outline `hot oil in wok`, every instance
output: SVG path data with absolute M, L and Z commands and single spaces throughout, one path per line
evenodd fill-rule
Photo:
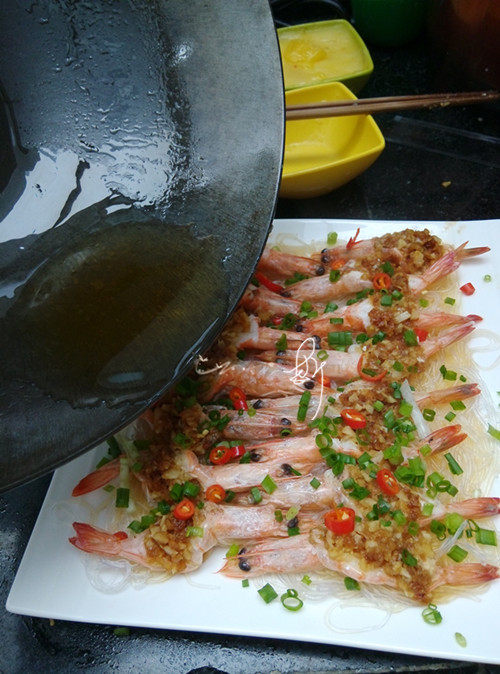
M 221 259 L 214 241 L 210 238 L 197 239 L 189 228 L 167 226 L 157 221 L 139 223 L 127 222 L 89 234 L 70 250 L 45 262 L 24 285 L 7 316 L 10 333 L 15 332 L 15 353 L 11 362 L 17 363 L 16 377 L 22 376 L 25 382 L 32 383 L 57 399 L 64 399 L 76 406 L 97 404 L 103 401 L 110 405 L 139 398 L 168 380 L 187 356 L 185 346 L 195 340 L 194 334 L 206 333 L 226 311 L 226 291 Z

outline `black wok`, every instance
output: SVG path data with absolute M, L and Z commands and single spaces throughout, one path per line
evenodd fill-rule
M 283 96 L 278 47 L 269 7 L 265 0 L 209 0 L 105 1 L 42 0 L 32 3 L 2 2 L 0 70 L 1 90 L 0 241 L 0 490 L 46 472 L 94 445 L 138 415 L 190 367 L 197 355 L 212 342 L 237 302 L 263 248 L 273 214 L 280 172 L 283 141 Z

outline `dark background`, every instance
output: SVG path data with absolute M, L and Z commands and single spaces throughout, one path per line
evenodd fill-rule
M 0 496 L 0 654 L 0 672 L 13 673 L 35 670 L 61 672 L 173 672 L 181 674 L 223 672 L 356 672 L 361 673 L 446 671 L 476 674 L 499 672 L 499 667 L 451 662 L 338 647 L 306 644 L 268 639 L 245 638 L 132 628 L 128 637 L 115 637 L 112 626 L 89 625 L 57 621 L 51 626 L 48 620 L 9 615 L 3 606 L 50 481 L 50 475 Z M 352 182 L 330 194 L 313 200 L 278 200 L 276 216 L 289 218 L 306 217 L 370 219 L 453 220 L 487 219 L 499 216 L 500 129 L 498 104 L 384 114 L 375 117 L 386 139 L 386 149 L 370 169 Z M 483 83 L 468 79 L 461 68 L 447 62 L 424 31 L 414 43 L 397 48 L 369 47 L 376 68 L 361 97 L 486 88 Z M 297 19 L 336 18 L 330 7 L 311 2 L 300 3 L 301 16 L 282 1 L 273 7 L 277 17 L 292 21 Z M 349 12 L 349 3 L 343 3 L 344 9 Z

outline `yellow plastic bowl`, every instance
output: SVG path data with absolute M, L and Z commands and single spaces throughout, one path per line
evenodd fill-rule
M 345 184 L 365 171 L 377 158 L 385 147 L 384 138 L 372 116 L 366 115 L 348 116 L 286 121 L 285 151 L 279 196 L 286 198 L 303 198 L 316 197 L 327 193 Z M 292 90 L 285 93 L 286 104 L 290 105 L 351 99 L 356 100 L 355 95 L 341 83 L 335 82 Z
M 335 81 L 341 81 L 356 94 L 365 85 L 373 70 L 373 62 L 366 46 L 359 35 L 350 23 L 344 20 L 330 20 L 297 25 L 278 29 L 278 35 L 282 61 L 285 90 L 291 90 L 297 88 Z

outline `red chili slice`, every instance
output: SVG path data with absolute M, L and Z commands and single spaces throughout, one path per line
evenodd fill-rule
M 115 533 L 114 532 L 113 537 L 117 540 L 124 540 L 128 538 L 128 536 L 126 532 L 122 531 L 119 531 Z
M 246 450 L 244 446 L 245 445 L 236 445 L 230 447 L 231 457 L 236 459 L 240 458 L 245 454 Z
M 324 517 L 324 522 L 326 527 L 335 534 L 340 535 L 344 535 L 350 533 L 354 530 L 355 522 L 355 512 L 352 508 L 343 507 L 327 512 Z
M 475 293 L 475 288 L 472 284 L 472 283 L 469 282 L 460 287 L 460 289 L 465 295 L 469 296 Z
M 173 514 L 176 519 L 182 520 L 186 520 L 190 519 L 193 515 L 195 511 L 195 505 L 190 499 L 184 498 L 174 507 Z
M 377 472 L 376 480 L 380 488 L 385 494 L 390 495 L 394 495 L 398 493 L 400 489 L 400 487 L 394 475 L 390 470 L 386 469 L 382 469 Z
M 350 427 L 355 430 L 360 429 L 365 427 L 367 423 L 366 419 L 362 413 L 354 409 L 348 408 L 341 410 L 340 415 L 346 424 Z
M 363 379 L 367 381 L 379 381 L 384 378 L 387 373 L 386 369 L 378 374 L 372 375 L 364 371 L 363 364 L 363 354 L 358 361 L 357 369 L 359 376 Z
M 215 465 L 221 465 L 227 463 L 231 460 L 232 456 L 231 448 L 227 446 L 220 445 L 215 447 L 210 451 L 209 458 L 210 462 Z
M 226 495 L 226 491 L 220 484 L 215 484 L 208 487 L 205 493 L 206 500 L 216 503 L 221 503 L 225 501 Z
M 362 241 L 358 241 L 357 238 L 360 232 L 360 228 L 357 228 L 357 230 L 354 237 L 351 237 L 346 245 L 346 249 L 350 249 L 354 247 L 354 246 Z
M 392 283 L 391 278 L 386 272 L 380 272 L 375 274 L 372 281 L 374 289 L 377 290 L 388 290 L 391 286 Z
M 233 387 L 229 392 L 229 397 L 235 409 L 239 410 L 240 409 L 244 410 L 248 410 L 248 405 L 246 400 L 246 396 L 242 389 L 238 387 Z
M 284 291 L 284 288 L 280 285 L 268 279 L 265 275 L 258 271 L 254 272 L 254 276 L 259 282 L 261 284 L 273 292 L 280 293 Z
M 278 315 L 275 316 L 271 318 L 271 323 L 274 325 L 280 325 L 283 319 L 283 317 Z
M 428 332 L 424 329 L 419 328 L 415 328 L 414 331 L 419 343 L 423 343 L 428 337 Z

